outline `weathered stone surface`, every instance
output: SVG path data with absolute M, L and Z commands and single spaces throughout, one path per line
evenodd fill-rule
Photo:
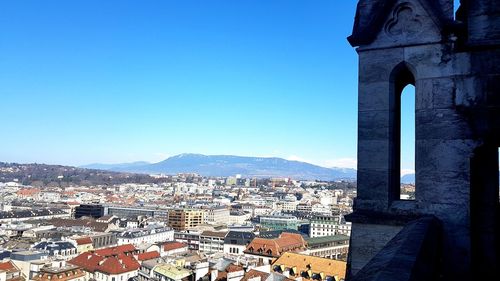
M 358 140 L 358 157 L 366 160 L 361 163 L 358 163 L 358 169 L 386 170 L 391 169 L 390 162 L 390 150 L 393 142 L 386 140 Z
M 354 224 L 352 228 L 351 243 L 351 248 L 349 256 L 350 271 L 353 276 L 370 261 L 374 255 L 380 251 L 402 228 L 401 226 L 389 226 L 373 224 Z
M 395 234 L 390 221 L 367 216 L 359 220 L 359 213 L 383 213 L 402 218 L 414 215 L 435 215 L 442 223 L 442 243 L 439 250 L 443 253 L 439 276 L 439 280 L 456 280 L 489 275 L 500 275 L 500 251 L 487 245 L 500 244 L 500 219 L 498 197 L 498 150 L 500 139 L 500 0 L 467 0 L 468 7 L 461 7 L 458 21 L 453 22 L 452 1 L 396 0 L 385 1 L 361 0 L 358 9 L 354 31 L 350 41 L 357 49 L 359 56 L 358 173 L 358 197 L 355 201 L 353 223 L 349 264 L 352 273 L 357 271 Z M 416 199 L 412 201 L 400 201 L 396 194 L 399 189 L 399 127 L 399 89 L 415 82 L 416 149 Z M 389 270 L 387 275 L 377 274 L 380 280 L 403 280 L 411 277 L 407 274 Z M 387 256 L 376 256 L 372 273 L 383 266 Z M 404 267 L 414 256 L 395 258 L 397 267 Z M 381 251 L 392 256 L 395 252 L 385 248 Z M 424 272 L 428 269 L 424 266 L 414 270 Z M 377 34 L 369 34 L 370 30 Z
M 365 140 L 387 140 L 389 136 L 392 129 L 390 121 L 391 119 L 391 115 L 395 113 L 385 110 L 374 110 L 368 111 L 359 112 L 358 119 L 358 138 Z
M 417 164 L 418 172 L 421 172 L 423 176 L 428 173 L 434 173 L 438 174 L 446 172 L 467 173 L 470 163 L 470 158 L 472 155 L 474 142 L 459 139 L 459 140 L 428 139 L 426 140 L 417 140 L 416 142 L 418 159 Z M 457 174 L 452 176 L 458 176 Z
M 390 107 L 390 83 L 387 79 L 386 81 L 377 82 L 373 82 L 359 83 L 358 88 L 359 88 L 358 101 L 358 109 L 361 113 L 362 111 L 379 110 L 388 110 Z
M 359 58 L 360 62 L 359 67 L 359 83 L 384 82 L 388 82 L 391 74 L 395 67 L 404 60 L 404 54 L 403 49 L 398 48 L 398 49 L 383 50 L 363 51 L 359 51 Z
M 417 111 L 427 109 L 450 109 L 454 107 L 455 99 L 455 94 L 454 79 L 448 77 L 446 78 L 426 79 L 418 80 L 416 84 L 416 89 L 418 89 L 418 92 L 416 92 L 416 102 L 415 106 Z
M 473 132 L 471 126 L 469 117 L 461 114 L 455 110 L 449 109 L 435 109 L 433 110 L 418 110 L 416 113 L 416 139 L 419 140 L 435 139 L 442 140 L 466 139 L 473 137 Z
M 382 281 L 395 280 L 433 280 L 435 275 L 439 272 L 439 263 L 441 241 L 440 237 L 441 227 L 439 220 L 432 217 L 426 217 L 411 222 L 400 231 L 377 253 L 375 257 L 368 262 L 352 279 L 353 281 L 378 280 Z
M 460 109 L 469 107 L 469 108 L 477 106 L 484 104 L 486 98 L 484 92 L 482 85 L 481 80 L 474 76 L 470 76 L 462 77 L 464 76 L 455 78 L 455 90 L 454 105 Z
M 358 175 L 357 179 L 358 185 L 358 199 L 365 199 L 378 200 L 384 202 L 388 202 L 388 189 L 390 180 L 389 175 L 390 175 L 389 170 L 377 169 L 372 169 L 360 168 L 358 171 Z M 387 207 L 387 204 L 384 205 Z
M 416 197 L 419 202 L 421 201 L 427 204 L 457 203 L 468 204 L 470 192 L 467 188 L 463 188 L 469 184 L 468 173 L 464 171 L 452 171 L 436 173 L 429 173 L 427 174 L 423 171 L 419 171 L 417 184 L 420 186 L 416 192 Z

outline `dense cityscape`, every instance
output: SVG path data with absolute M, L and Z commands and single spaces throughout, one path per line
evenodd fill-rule
M 125 183 L 114 185 L 84 186 L 48 186 L 35 187 L 21 184 L 16 180 L 0 184 L 1 211 L 0 216 L 0 256 L 4 261 L 1 266 L 9 269 L 2 274 L 32 280 L 49 280 L 63 276 L 68 280 L 237 280 L 278 278 L 278 280 L 301 278 L 303 274 L 324 275 L 334 280 L 344 279 L 351 226 L 342 216 L 352 211 L 353 199 L 356 195 L 355 182 L 300 181 L 287 178 L 245 178 L 241 176 L 210 178 L 192 174 L 179 174 L 174 176 L 151 174 L 151 178 L 162 179 L 162 183 Z M 324 263 L 336 265 L 325 270 Z
M 0 251 L 2 280 L 60 280 L 101 280 L 105 281 L 138 280 L 272 280 L 301 280 L 305 275 L 322 276 L 321 280 L 341 280 L 345 278 L 351 223 L 345 221 L 344 215 L 351 213 L 356 191 L 356 181 L 307 181 L 288 178 L 246 178 L 239 175 L 228 177 L 205 177 L 192 173 L 172 175 L 142 175 L 114 173 L 115 178 L 129 178 L 130 182 L 98 184 L 76 185 L 66 182 L 62 184 L 64 176 L 53 173 L 69 169 L 47 165 L 16 165 L 3 163 L 0 187 Z M 26 171 L 39 176 L 24 175 L 28 178 L 42 177 L 46 180 L 35 180 L 28 185 L 9 175 L 21 175 L 18 171 Z M 73 168 L 81 173 L 102 174 L 109 176 L 108 172 Z M 102 178 L 96 177 L 94 181 L 100 182 Z
M 0 142 L 0 281 L 413 281 L 498 280 L 500 268 L 500 0 L 472 0 L 230 1 L 99 1 L 43 1 L 1 2 L 2 31 L 0 80 L 4 120 Z

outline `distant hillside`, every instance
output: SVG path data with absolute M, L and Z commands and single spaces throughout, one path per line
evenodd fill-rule
M 110 170 L 124 168 L 128 168 L 144 166 L 150 164 L 149 162 L 143 161 L 139 161 L 135 162 L 128 163 L 112 164 L 106 164 L 96 163 L 80 166 L 80 168 L 93 169 L 106 170 Z
M 113 171 L 147 173 L 161 173 L 166 174 L 189 173 L 197 173 L 204 176 L 220 176 L 225 177 L 240 174 L 245 177 L 256 177 L 260 178 L 275 177 L 288 177 L 296 179 L 313 180 L 338 180 L 345 179 L 354 180 L 356 177 L 356 170 L 352 169 L 334 168 L 326 168 L 303 162 L 295 161 L 291 161 L 280 158 L 247 157 L 227 155 L 215 155 L 211 156 L 198 154 L 181 154 L 153 164 L 137 165 L 128 165 L 122 164 L 107 166 L 106 168 Z M 85 166 L 90 168 L 103 167 L 98 164 Z
M 80 185 L 84 186 L 107 185 L 126 183 L 153 183 L 161 181 L 161 179 L 156 179 L 144 174 L 118 172 L 89 169 L 58 165 L 36 164 L 28 164 L 8 163 L 0 162 L 0 182 L 9 182 L 16 181 L 25 185 L 46 186 L 59 186 Z
M 407 174 L 401 177 L 401 183 L 408 184 L 414 184 L 415 182 L 415 174 Z

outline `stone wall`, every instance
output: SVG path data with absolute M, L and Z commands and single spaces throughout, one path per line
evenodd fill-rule
M 353 215 L 347 217 L 353 224 L 348 273 L 353 277 L 411 218 L 433 215 L 442 222 L 442 242 L 443 260 L 440 272 L 445 280 L 465 279 L 483 274 L 497 273 L 499 240 L 498 193 L 498 148 L 500 144 L 500 15 L 500 0 L 466 0 L 456 21 L 450 11 L 452 1 L 401 0 L 381 1 L 360 0 L 354 31 L 349 40 L 359 54 L 358 131 L 358 196 L 355 202 Z M 414 201 L 399 201 L 400 177 L 400 103 L 402 89 L 409 84 L 415 85 L 416 140 L 415 145 L 416 191 Z

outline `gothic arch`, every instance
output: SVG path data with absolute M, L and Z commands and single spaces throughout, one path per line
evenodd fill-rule
M 401 62 L 394 67 L 390 75 L 389 82 L 390 80 L 390 103 L 389 101 L 391 115 L 390 118 L 391 122 L 390 127 L 390 139 L 392 143 L 392 148 L 389 153 L 390 169 L 389 197 L 390 201 L 399 200 L 400 198 L 401 169 L 400 165 L 401 161 L 401 96 L 404 88 L 409 85 L 415 86 L 416 84 L 415 74 L 416 72 L 414 67 L 406 62 Z M 417 92 L 415 88 L 415 96 Z

